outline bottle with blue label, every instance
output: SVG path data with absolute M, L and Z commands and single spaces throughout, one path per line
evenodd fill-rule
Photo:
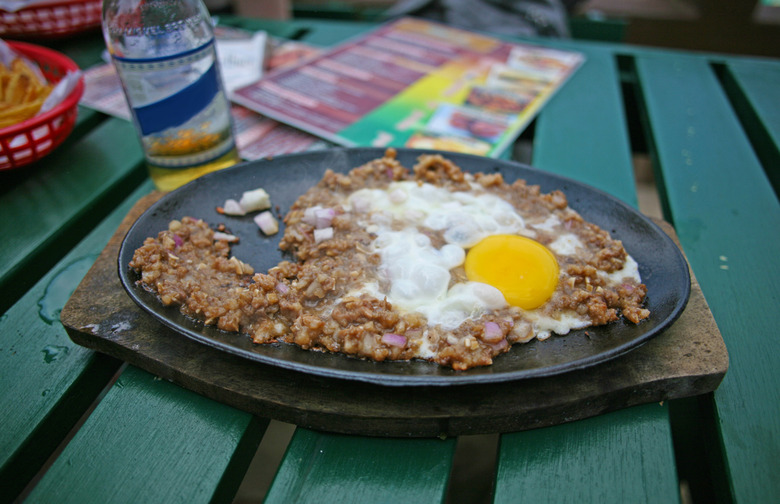
M 113 62 L 120 77 L 146 159 L 150 175 L 159 190 L 169 191 L 203 174 L 230 166 L 240 161 L 233 134 L 229 102 L 222 84 L 216 52 L 213 28 L 208 11 L 201 0 L 103 0 L 103 34 Z

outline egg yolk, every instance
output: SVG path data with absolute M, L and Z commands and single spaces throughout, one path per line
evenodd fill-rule
M 468 280 L 489 284 L 501 291 L 508 304 L 527 310 L 535 309 L 547 301 L 552 295 L 558 282 L 559 266 L 552 252 L 540 243 L 529 238 L 517 235 L 500 234 L 487 237 L 480 241 L 468 251 L 464 265 Z

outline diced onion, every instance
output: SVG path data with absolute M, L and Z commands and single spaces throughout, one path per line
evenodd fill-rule
M 496 322 L 489 321 L 484 323 L 483 338 L 484 341 L 490 343 L 494 343 L 498 342 L 504 338 L 504 334 L 500 327 Z
M 230 243 L 237 242 L 240 240 L 237 236 L 222 232 L 216 231 L 215 231 L 213 236 L 214 240 L 218 240 L 226 241 Z
M 246 212 L 269 209 L 271 205 L 269 195 L 262 187 L 254 190 L 244 192 L 239 202 L 240 206 Z
M 247 210 L 244 210 L 239 202 L 234 199 L 227 199 L 223 206 L 223 213 L 229 215 L 245 215 Z
M 332 221 L 335 215 L 335 210 L 331 208 L 322 208 L 315 211 L 315 228 L 320 229 L 326 228 L 331 226 Z
M 264 211 L 254 217 L 254 221 L 265 235 L 272 235 L 278 232 L 279 228 L 277 220 L 275 219 L 270 211 Z
M 172 238 L 175 244 L 176 249 L 177 248 L 180 247 L 183 243 L 183 241 L 181 237 L 174 233 L 172 233 Z
M 314 237 L 315 243 L 319 243 L 326 240 L 333 238 L 334 232 L 333 227 L 326 227 L 328 228 L 316 229 L 314 231 Z
M 381 337 L 381 341 L 386 344 L 391 346 L 402 347 L 406 346 L 407 339 L 405 336 L 393 333 L 386 333 Z
M 488 343 L 494 350 L 499 351 L 504 350 L 509 344 L 507 340 L 503 339 L 496 343 Z
M 289 287 L 285 284 L 281 282 L 278 282 L 275 287 L 277 292 L 281 294 L 285 294 L 289 291 Z
M 316 222 L 316 212 L 323 208 L 320 206 L 313 206 L 306 209 L 302 218 L 302 222 L 311 226 L 315 226 Z

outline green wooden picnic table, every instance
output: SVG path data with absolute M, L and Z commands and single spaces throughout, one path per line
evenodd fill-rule
M 780 449 L 780 341 L 776 338 L 780 292 L 780 209 L 777 193 L 780 170 L 780 61 L 652 49 L 600 42 L 536 40 L 541 44 L 584 52 L 586 63 L 542 111 L 523 139 L 532 142 L 532 165 L 582 181 L 638 206 L 631 154 L 641 150 L 651 157 L 665 220 L 672 224 L 729 352 L 729 370 L 716 392 L 634 406 L 550 427 L 497 434 L 495 462 L 482 484 L 494 502 L 679 502 L 682 494 L 696 502 L 780 502 L 780 480 L 775 476 Z M 62 147 L 36 165 L 0 175 L 0 311 L 0 501 L 51 502 L 231 502 L 266 431 L 269 419 L 215 401 L 132 365 L 72 343 L 59 320 L 59 313 L 135 202 L 152 191 L 131 123 L 80 107 L 76 130 Z M 454 462 L 465 438 L 390 438 L 332 433 L 297 427 L 265 498 L 269 502 L 457 502 Z M 327 47 L 372 28 L 370 23 L 299 19 L 277 22 L 235 18 L 230 23 Z M 47 43 L 71 56 L 83 69 L 99 62 L 103 44 L 98 32 Z

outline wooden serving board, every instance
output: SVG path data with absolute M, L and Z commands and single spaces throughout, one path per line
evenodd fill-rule
M 74 343 L 111 355 L 203 395 L 264 418 L 270 418 L 314 429 L 342 433 L 381 436 L 427 437 L 519 431 L 576 420 L 635 405 L 697 395 L 715 390 L 727 371 L 729 354 L 701 291 L 693 275 L 690 299 L 683 314 L 669 329 L 629 353 L 599 365 L 550 377 L 480 385 L 394 387 L 321 377 L 270 366 L 234 356 L 196 342 L 164 326 L 142 310 L 127 296 L 118 279 L 116 261 L 121 242 L 131 224 L 162 194 L 155 192 L 138 201 L 62 310 L 61 320 Z M 657 223 L 677 242 L 676 234 L 667 222 Z

